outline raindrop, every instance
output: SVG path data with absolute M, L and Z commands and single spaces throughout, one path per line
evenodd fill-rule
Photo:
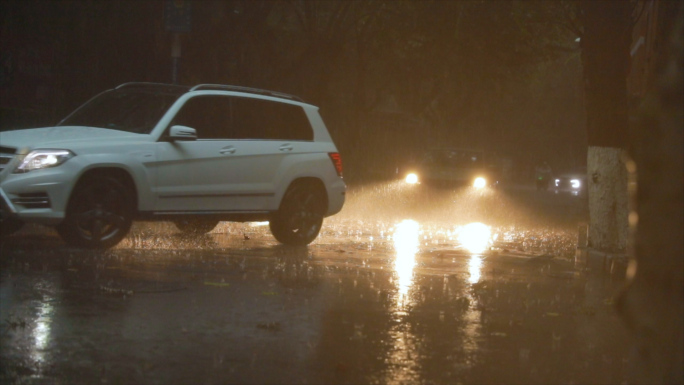
M 562 338 L 560 334 L 556 335 L 555 330 L 552 334 L 553 339 L 552 342 L 552 349 L 555 351 L 560 348 L 561 338 Z

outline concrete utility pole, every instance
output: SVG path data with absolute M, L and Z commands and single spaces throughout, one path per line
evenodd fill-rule
M 178 84 L 178 77 L 179 63 L 181 55 L 181 42 L 179 33 L 174 33 L 174 37 L 172 45 L 172 51 L 171 55 L 172 59 L 172 84 Z
M 191 1 L 187 0 L 167 0 L 164 13 L 166 30 L 174 33 L 171 53 L 172 61 L 172 80 L 173 84 L 178 84 L 178 77 L 181 53 L 181 41 L 180 37 L 181 33 L 188 33 L 191 29 Z
M 632 22 L 631 17 L 633 6 L 631 2 L 620 0 L 597 1 L 586 0 L 579 3 L 584 30 L 580 40 L 584 75 L 587 118 L 588 150 L 587 161 L 589 204 L 589 246 L 597 250 L 622 252 L 626 250 L 628 234 L 628 176 L 625 162 L 628 139 L 629 111 L 627 88 L 627 76 L 629 72 Z

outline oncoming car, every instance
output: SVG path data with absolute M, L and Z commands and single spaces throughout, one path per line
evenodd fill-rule
M 268 221 L 273 236 L 283 244 L 306 245 L 317 237 L 324 218 L 340 211 L 344 203 L 346 186 L 342 178 L 342 160 L 316 108 L 294 96 L 270 91 L 225 85 L 201 84 L 194 87 L 151 83 L 126 83 L 96 96 L 53 127 L 0 132 L 0 234 L 7 235 L 17 231 L 25 222 L 55 226 L 60 236 L 69 244 L 80 247 L 104 249 L 114 246 L 127 235 L 133 220 L 172 221 L 181 232 L 197 234 L 210 232 L 220 221 Z
M 436 186 L 453 186 L 466 185 L 481 188 L 488 186 L 497 186 L 499 177 L 495 167 L 486 157 L 484 152 L 479 150 L 452 148 L 436 148 L 426 152 L 417 164 L 407 169 L 405 175 L 405 182 L 410 184 L 423 183 Z
M 586 191 L 586 175 L 579 173 L 571 173 L 567 174 L 562 174 L 555 177 L 552 188 L 555 193 L 568 193 L 572 195 L 577 196 L 583 195 Z

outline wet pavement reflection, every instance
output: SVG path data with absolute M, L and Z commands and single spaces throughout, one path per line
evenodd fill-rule
M 131 235 L 115 248 L 101 253 L 66 248 L 52 231 L 30 227 L 2 242 L 0 282 L 1 383 L 53 384 L 134 383 L 186 384 L 263 383 L 332 383 L 427 384 L 534 383 L 539 384 L 630 383 L 632 359 L 629 336 L 614 311 L 612 299 L 622 282 L 620 277 L 595 275 L 574 266 L 573 258 L 577 224 L 582 218 L 582 202 L 571 197 L 539 196 L 535 191 L 463 191 L 415 192 L 384 185 L 384 194 L 359 188 L 350 191 L 348 206 L 340 215 L 327 219 L 321 236 L 309 247 L 288 247 L 275 243 L 264 224 L 222 224 L 207 236 L 183 237 L 166 223 L 137 223 Z M 431 201 L 430 207 L 417 203 Z

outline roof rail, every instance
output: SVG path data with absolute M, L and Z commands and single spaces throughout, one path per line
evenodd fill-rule
M 163 83 L 147 82 L 128 82 L 120 85 L 115 88 L 116 89 L 126 88 L 131 87 L 164 87 L 172 89 L 176 89 L 180 90 L 187 91 L 189 87 L 187 86 Z
M 190 91 L 203 90 L 222 90 L 242 92 L 250 93 L 287 99 L 296 101 L 301 102 L 305 102 L 301 98 L 294 95 L 273 91 L 240 86 L 225 85 L 213 84 L 199 84 L 189 89 Z

